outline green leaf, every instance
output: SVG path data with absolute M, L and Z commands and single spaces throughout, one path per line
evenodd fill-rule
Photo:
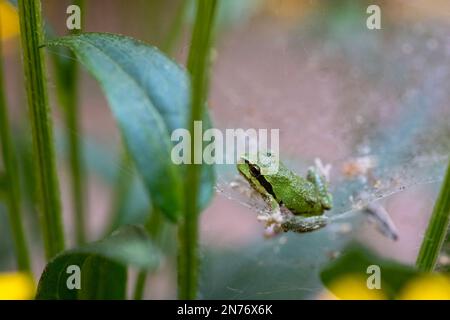
M 127 270 L 125 266 L 118 263 L 99 256 L 80 253 L 71 253 L 61 255 L 48 264 L 40 280 L 36 297 L 39 300 L 74 300 L 91 299 L 104 300 L 113 299 L 122 300 L 126 298 L 126 290 Z M 69 289 L 68 284 L 73 284 L 74 271 L 69 268 L 74 266 L 79 267 L 79 274 L 81 285 L 80 289 Z
M 81 284 L 81 289 L 78 293 L 77 300 L 94 300 L 98 299 L 107 300 L 122 300 L 126 299 L 127 270 L 125 266 L 101 257 L 95 256 L 90 256 L 83 262 L 83 274 Z
M 108 99 L 110 106 L 122 132 L 126 144 L 153 202 L 170 220 L 175 221 L 179 218 L 183 203 L 182 183 L 184 170 L 172 163 L 170 156 L 172 145 L 170 137 L 173 130 L 187 127 L 190 102 L 190 80 L 186 71 L 155 48 L 132 38 L 118 35 L 99 33 L 87 33 L 74 36 L 59 38 L 48 43 L 48 47 L 63 46 L 73 50 L 78 59 L 99 82 Z M 213 166 L 203 165 L 201 190 L 199 197 L 200 207 L 205 208 L 213 196 L 215 177 Z M 210 127 L 209 116 L 206 112 L 205 128 Z
M 391 298 L 395 297 L 396 293 L 401 289 L 408 280 L 419 275 L 419 271 L 409 266 L 398 263 L 394 261 L 381 258 L 372 253 L 368 249 L 356 245 L 352 245 L 348 249 L 344 249 L 342 255 L 336 260 L 332 262 L 321 271 L 321 281 L 330 289 L 330 284 L 339 279 L 345 276 L 352 275 L 358 275 L 367 278 L 373 273 L 367 273 L 367 268 L 372 265 L 380 266 L 381 276 L 382 290 Z
M 36 299 L 125 299 L 127 272 L 127 264 L 142 269 L 149 269 L 154 268 L 158 265 L 160 257 L 159 251 L 154 247 L 143 227 L 127 226 L 120 229 L 104 240 L 75 249 L 63 252 L 48 263 L 40 279 Z M 73 273 L 68 272 L 68 266 L 76 266 L 80 267 L 81 283 L 81 290 L 68 289 L 67 282 L 71 283 Z
M 128 37 L 109 34 L 88 33 L 75 36 L 64 37 L 50 42 L 47 46 L 66 46 L 73 50 L 78 59 L 99 82 L 108 100 L 113 113 L 138 170 L 154 202 L 169 219 L 176 221 L 180 215 L 183 203 L 182 198 L 182 176 L 180 168 L 173 164 L 170 157 L 172 145 L 170 135 L 173 130 L 186 127 L 187 112 L 190 99 L 189 81 L 185 71 L 153 47 Z

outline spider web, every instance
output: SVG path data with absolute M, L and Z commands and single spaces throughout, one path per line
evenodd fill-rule
M 328 213 L 336 222 L 326 228 L 310 234 L 287 234 L 267 240 L 257 236 L 238 245 L 216 247 L 204 239 L 202 293 L 205 298 L 251 299 L 306 298 L 316 297 L 323 290 L 318 275 L 322 266 L 336 257 L 344 246 L 355 237 L 357 229 L 366 221 L 358 210 L 373 202 L 383 203 L 410 189 L 420 188 L 422 197 L 408 199 L 403 212 L 388 212 L 395 216 L 405 216 L 409 222 L 422 217 L 407 213 L 407 206 L 426 201 L 430 212 L 447 164 L 450 147 L 450 93 L 446 84 L 450 79 L 450 39 L 447 34 L 448 25 L 423 19 L 409 6 L 413 19 L 404 24 L 387 21 L 382 25 L 386 32 L 366 30 L 364 11 L 357 5 L 330 18 L 325 11 L 318 12 L 314 18 L 305 20 L 296 28 L 288 28 L 263 19 L 256 19 L 247 26 L 232 31 L 221 38 L 213 83 L 212 107 L 216 125 L 221 128 L 251 128 L 280 129 L 280 158 L 294 171 L 304 176 L 316 157 L 332 165 L 330 188 L 334 197 L 334 209 Z M 242 212 L 255 215 L 265 208 L 264 201 L 232 186 L 237 173 L 234 166 L 218 165 L 218 195 L 243 206 Z M 412 236 L 420 241 L 422 230 L 418 224 Z M 387 243 L 382 235 L 372 236 L 370 241 Z M 401 250 L 401 244 L 388 243 L 397 250 Z M 401 228 L 406 222 L 402 218 L 396 222 Z M 225 208 L 221 214 L 229 214 Z

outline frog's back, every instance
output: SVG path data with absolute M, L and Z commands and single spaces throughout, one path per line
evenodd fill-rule
M 280 165 L 278 174 L 267 177 L 272 187 L 275 198 L 293 213 L 296 214 L 304 214 L 315 215 L 322 214 L 323 210 L 317 195 L 315 187 L 312 183 L 291 171 L 283 165 Z

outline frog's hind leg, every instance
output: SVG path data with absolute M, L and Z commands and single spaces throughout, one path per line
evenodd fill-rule
M 313 216 L 309 217 L 297 216 L 292 216 L 286 219 L 281 225 L 281 229 L 285 232 L 291 231 L 299 233 L 303 233 L 310 232 L 317 230 L 326 226 L 329 222 L 329 218 L 324 215 L 319 216 Z
M 324 209 L 327 210 L 331 209 L 333 200 L 331 195 L 328 191 L 328 179 L 326 175 L 327 173 L 322 172 L 322 170 L 317 167 L 312 167 L 308 169 L 307 176 L 307 180 L 313 184 L 317 192 L 320 196 L 321 204 Z

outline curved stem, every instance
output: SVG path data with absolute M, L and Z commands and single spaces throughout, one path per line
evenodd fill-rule
M 450 220 L 450 162 L 437 200 L 434 207 L 433 212 L 430 218 L 428 227 L 425 234 L 416 262 L 416 265 L 420 270 L 428 272 L 433 271 L 449 228 Z
M 64 249 L 64 236 L 62 223 L 60 197 L 58 186 L 58 181 L 54 151 L 52 126 L 47 94 L 44 57 L 41 48 L 43 38 L 41 8 L 40 0 L 19 0 L 18 4 L 21 33 L 21 37 L 23 60 L 30 119 L 30 125 L 33 139 L 34 159 L 36 167 L 37 182 L 39 195 L 40 215 L 47 260 L 51 258 Z

